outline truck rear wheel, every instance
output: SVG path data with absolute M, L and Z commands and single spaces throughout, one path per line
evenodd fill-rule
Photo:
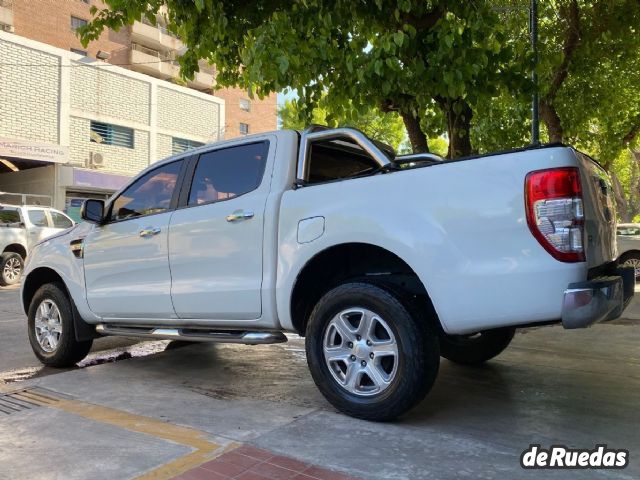
M 306 331 L 306 348 L 308 365 L 316 385 L 330 403 L 342 412 L 351 416 L 368 420 L 383 421 L 395 418 L 406 412 L 424 398 L 431 388 L 437 375 L 440 358 L 437 334 L 424 322 L 412 315 L 396 296 L 386 289 L 367 283 L 353 283 L 341 284 L 324 295 L 312 311 Z
M 42 286 L 37 290 L 30 304 L 28 315 L 28 333 L 31 346 L 38 359 L 45 365 L 56 367 L 68 367 L 73 365 L 84 358 L 90 350 L 92 345 L 92 340 L 82 341 L 76 341 L 71 301 L 66 292 L 59 284 L 51 283 Z
M 18 253 L 10 252 L 5 252 L 0 255 L 0 286 L 6 286 L 15 284 L 19 282 L 23 271 L 24 263 L 23 259 Z
M 501 353 L 507 348 L 514 336 L 516 328 L 510 327 L 501 328 L 484 331 L 469 335 L 448 335 L 442 332 L 440 338 L 440 352 L 443 357 L 453 362 L 468 365 L 475 365 L 483 363 L 493 358 Z

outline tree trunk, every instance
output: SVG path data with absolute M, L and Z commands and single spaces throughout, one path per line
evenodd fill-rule
M 429 152 L 428 141 L 426 136 L 421 127 L 419 118 L 408 112 L 399 112 L 402 118 L 414 153 L 424 153 Z
M 540 103 L 540 116 L 542 120 L 546 125 L 549 137 L 549 141 L 552 143 L 558 143 L 563 141 L 564 133 L 560 118 L 554 106 L 546 100 L 542 100 Z
M 464 100 L 459 98 L 455 100 L 442 100 L 439 102 L 444 111 L 447 121 L 447 128 L 449 140 L 448 158 L 456 158 L 470 155 L 474 153 L 471 144 L 470 137 L 471 121 L 473 113 L 468 103 Z
M 623 223 L 629 223 L 631 220 L 629 209 L 629 205 L 626 197 L 625 196 L 623 187 L 620 181 L 614 172 L 610 172 L 614 192 L 614 196 L 616 203 L 616 207 L 618 219 Z

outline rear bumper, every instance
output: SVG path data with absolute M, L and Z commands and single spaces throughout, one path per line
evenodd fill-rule
M 562 313 L 562 323 L 565 329 L 583 328 L 598 322 L 612 320 L 620 316 L 634 295 L 635 283 L 635 273 L 633 268 L 621 268 L 616 269 L 616 275 L 599 277 L 588 281 L 570 284 L 564 294 Z

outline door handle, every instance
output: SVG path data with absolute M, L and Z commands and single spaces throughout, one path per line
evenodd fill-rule
M 150 237 L 155 235 L 161 232 L 161 229 L 158 227 L 147 227 L 141 230 L 140 229 L 139 236 L 142 237 Z
M 236 210 L 231 214 L 226 217 L 226 221 L 231 222 L 242 220 L 250 219 L 254 217 L 254 213 L 253 211 L 245 210 Z

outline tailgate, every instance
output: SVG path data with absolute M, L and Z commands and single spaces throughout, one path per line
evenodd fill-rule
M 616 210 L 612 184 L 608 174 L 597 162 L 581 152 L 575 151 L 581 173 L 581 181 L 583 192 L 585 223 L 585 247 L 587 264 L 589 268 L 599 266 L 616 259 L 617 255 L 616 242 Z

